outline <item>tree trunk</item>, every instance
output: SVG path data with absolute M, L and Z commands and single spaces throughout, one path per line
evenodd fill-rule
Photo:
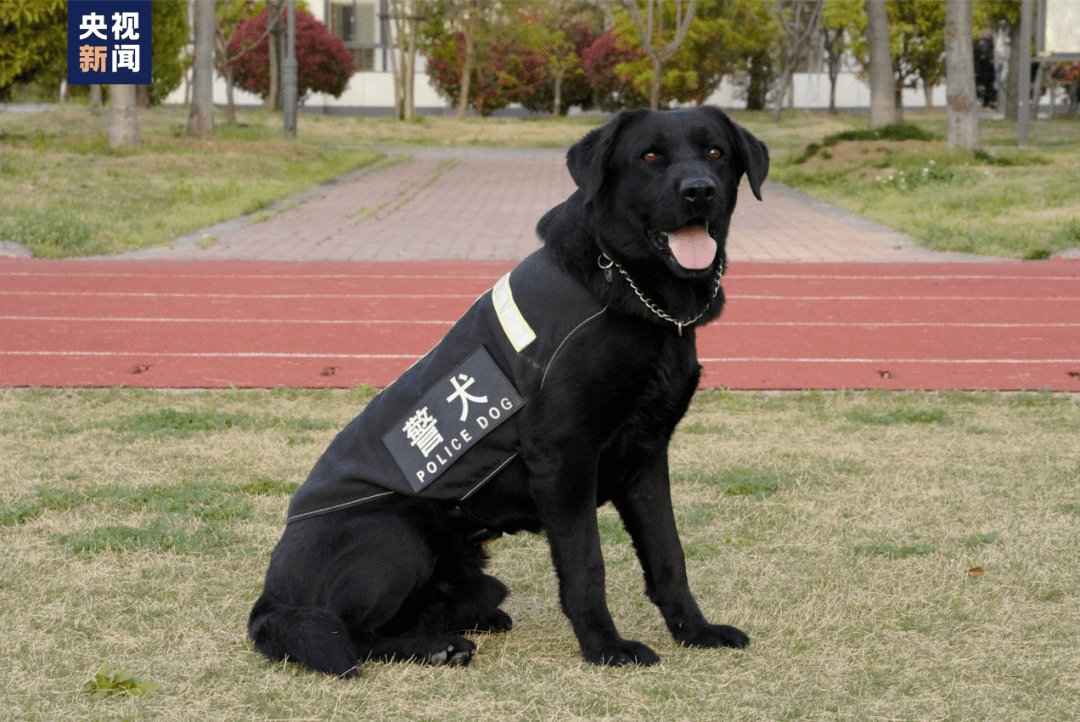
M 781 72 L 780 84 L 775 105 L 773 109 L 772 115 L 773 121 L 779 121 L 782 107 L 787 96 L 791 85 L 793 71 L 790 63 L 786 63 L 784 68 Z
M 655 55 L 653 56 L 654 66 L 654 73 L 650 96 L 650 109 L 655 111 L 659 109 L 659 101 L 663 75 L 663 68 L 662 61 Z
M 1010 48 L 1006 81 L 1004 103 L 1003 109 L 1005 118 L 1014 122 L 1018 120 L 1019 81 L 1021 41 L 1021 30 L 1019 21 L 1010 25 L 1009 30 L 1009 44 Z
M 140 143 L 138 120 L 137 94 L 135 85 L 110 85 L 110 106 L 111 110 L 110 127 L 110 150 L 130 150 L 138 147 Z
M 552 115 L 555 117 L 560 117 L 562 113 L 561 109 L 562 99 L 562 87 L 565 70 L 560 70 L 555 72 L 554 81 L 554 98 Z
M 459 85 L 459 97 L 457 119 L 462 120 L 466 118 L 468 108 L 472 69 L 474 58 L 474 36 L 473 27 L 474 19 L 470 17 L 465 33 L 465 56 L 461 78 Z M 476 114 L 480 115 L 479 107 Z
M 830 86 L 830 95 L 829 114 L 836 114 L 836 88 L 842 60 L 842 48 L 840 44 L 843 38 L 844 28 L 823 28 L 822 33 L 824 37 L 827 56 L 827 63 Z
M 946 17 L 945 32 L 947 88 L 947 149 L 959 149 L 980 150 L 979 107 L 976 96 L 973 55 L 972 26 L 972 0 L 946 0 Z
M 280 38 L 281 32 L 275 29 L 268 37 L 269 47 L 269 83 L 266 107 L 271 110 L 281 110 L 281 62 L 282 58 Z
M 91 114 L 95 116 L 100 116 L 104 111 L 103 101 L 102 86 L 99 84 L 90 84 L 90 98 L 91 102 L 90 107 Z
M 869 118 L 869 129 L 877 129 L 897 122 L 897 116 L 895 98 L 895 79 L 890 48 L 888 11 L 885 0 L 866 0 L 865 8 L 867 16 L 867 39 L 869 59 L 869 80 L 871 96 Z
M 393 38 L 396 42 L 390 47 L 389 58 L 390 68 L 394 86 L 394 103 L 396 118 L 400 120 L 405 120 L 405 94 L 404 90 L 405 70 L 405 48 L 403 44 L 405 35 L 404 9 L 397 3 L 391 1 L 391 11 L 390 16 L 392 20 Z
M 232 64 L 235 58 L 230 58 L 228 51 L 228 41 L 220 30 L 215 27 L 215 48 L 218 58 L 222 67 L 226 85 L 226 97 L 227 119 L 230 124 L 236 123 L 236 116 L 233 81 L 234 77 Z
M 771 77 L 770 59 L 767 50 L 763 50 L 752 56 L 747 93 L 747 110 L 764 110 L 768 88 Z
M 228 122 L 234 125 L 237 121 L 236 110 L 234 99 L 234 76 L 233 67 L 226 54 L 225 61 L 225 72 Z
M 404 72 L 404 120 L 412 120 L 415 115 L 415 73 L 417 49 L 417 37 L 419 33 L 419 19 L 415 14 L 417 8 L 411 8 L 412 14 L 409 19 L 409 29 L 408 48 Z
M 931 109 L 933 105 L 933 93 L 934 87 L 924 82 L 923 87 L 925 99 L 925 105 L 926 109 Z
M 187 133 L 190 136 L 206 139 L 212 138 L 213 128 L 213 91 L 215 40 L 214 33 L 215 23 L 214 0 L 194 0 L 194 18 L 195 56 L 192 100 L 189 113 Z
M 285 0 L 266 0 L 269 61 L 269 84 L 265 107 L 271 110 L 282 110 L 282 94 L 281 90 L 282 82 L 283 40 L 284 30 L 283 26 L 284 4 Z

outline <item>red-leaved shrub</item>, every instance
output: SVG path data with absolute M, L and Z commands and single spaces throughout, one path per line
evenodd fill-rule
M 343 42 L 310 14 L 297 8 L 295 49 L 298 68 L 298 96 L 302 98 L 309 91 L 324 92 L 339 98 L 353 72 L 353 58 Z M 235 85 L 266 98 L 269 92 L 269 42 L 266 36 L 260 42 L 233 62 Z M 268 12 L 264 11 L 255 17 L 242 23 L 238 28 L 228 46 L 229 55 L 233 55 L 262 35 L 266 27 Z

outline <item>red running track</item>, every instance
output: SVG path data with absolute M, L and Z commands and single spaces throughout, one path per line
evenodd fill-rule
M 0 386 L 268 387 L 347 387 L 363 383 L 384 387 L 435 344 L 463 311 L 514 264 L 508 262 L 296 263 L 237 261 L 52 261 L 0 258 Z M 921 388 L 1080 391 L 1080 262 L 1051 261 L 968 264 L 802 264 L 734 263 L 723 284 L 729 301 L 722 319 L 699 331 L 698 350 L 705 373 L 702 386 L 740 389 Z

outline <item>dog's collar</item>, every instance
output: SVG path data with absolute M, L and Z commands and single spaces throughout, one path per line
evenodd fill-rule
M 726 269 L 722 260 L 720 261 L 716 281 L 710 302 L 697 316 L 687 320 L 680 320 L 673 317 L 648 299 L 640 290 L 626 271 L 603 251 L 598 258 L 598 265 L 604 272 L 607 283 L 612 283 L 611 269 L 613 265 L 626 279 L 637 296 L 648 309 L 660 318 L 676 325 L 680 336 L 684 326 L 690 326 L 700 319 L 708 310 L 711 303 L 711 299 L 715 299 L 719 291 L 722 277 Z

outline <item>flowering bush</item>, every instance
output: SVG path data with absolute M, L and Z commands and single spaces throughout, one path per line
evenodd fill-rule
M 939 165 L 933 160 L 929 160 L 925 166 L 893 171 L 885 175 L 877 176 L 874 181 L 880 188 L 890 188 L 902 191 L 909 191 L 923 186 L 937 184 L 954 184 L 968 183 L 976 177 L 976 172 L 966 168 L 959 169 L 946 165 Z
M 648 92 L 643 93 L 633 86 L 631 79 L 617 73 L 616 68 L 629 63 L 644 60 L 646 53 L 640 45 L 632 45 L 621 39 L 614 26 L 600 36 L 581 52 L 581 66 L 594 92 L 594 101 L 602 110 L 612 110 L 622 107 L 648 107 Z
M 295 50 L 298 67 L 298 97 L 303 98 L 308 91 L 324 92 L 338 98 L 344 90 L 353 71 L 353 57 L 340 39 L 330 33 L 326 26 L 304 11 L 297 9 Z M 233 63 L 236 84 L 243 89 L 260 94 L 264 99 L 269 93 L 269 37 L 263 37 L 257 44 Z M 227 49 L 230 55 L 238 53 L 244 46 L 252 43 L 265 32 L 268 12 L 264 11 L 255 17 L 242 23 L 237 29 Z
M 544 52 L 530 49 L 516 37 L 514 27 L 508 26 L 484 31 L 477 39 L 469 90 L 469 104 L 474 107 L 479 115 L 486 115 L 513 102 L 518 102 L 543 84 Z M 427 69 L 430 81 L 437 90 L 456 104 L 460 95 L 461 75 L 465 60 L 465 39 L 462 33 L 440 35 L 432 40 L 425 48 L 428 60 Z
M 564 114 L 571 105 L 580 105 L 586 109 L 592 106 L 593 89 L 581 66 L 581 58 L 597 37 L 597 30 L 588 23 L 574 23 L 561 30 L 557 39 L 565 41 L 564 51 L 571 51 L 563 60 L 573 60 L 565 70 L 561 90 L 561 107 L 560 112 Z M 543 74 L 540 85 L 524 88 L 519 101 L 527 108 L 534 111 L 543 112 L 551 111 L 554 99 L 554 65 L 551 50 L 541 44 L 540 48 L 532 50 L 540 61 Z

